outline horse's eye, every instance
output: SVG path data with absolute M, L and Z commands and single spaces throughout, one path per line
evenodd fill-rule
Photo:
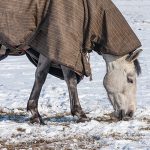
M 127 78 L 128 83 L 129 83 L 133 84 L 134 82 L 133 78 L 129 76 Z

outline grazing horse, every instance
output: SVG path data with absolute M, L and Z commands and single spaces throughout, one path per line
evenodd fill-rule
M 141 51 L 142 50 L 135 50 L 135 51 L 129 54 L 122 56 L 118 56 L 107 54 L 101 53 L 106 63 L 106 74 L 104 78 L 103 83 L 108 95 L 110 101 L 114 109 L 116 117 L 120 120 L 121 120 L 132 117 L 136 109 L 136 76 L 140 74 L 141 70 L 140 65 L 137 59 L 138 56 Z M 37 123 L 44 124 L 44 123 L 41 116 L 38 111 L 38 101 L 42 87 L 44 83 L 50 68 L 51 62 L 48 58 L 40 54 L 39 57 L 37 67 L 35 74 L 35 79 L 33 88 L 29 98 L 27 106 L 27 110 L 31 112 L 32 116 L 30 120 L 33 123 Z M 63 71 L 64 80 L 66 81 L 68 88 L 69 93 L 70 101 L 71 114 L 78 117 L 79 121 L 81 122 L 89 120 L 86 115 L 82 109 L 82 108 L 79 101 L 77 89 L 78 79 L 78 75 L 68 67 L 61 65 L 62 73 Z M 9 50 L 6 49 L 5 55 L 1 53 L 0 57 L 0 61 L 1 60 L 5 58 L 9 55 Z
M 135 50 L 140 47 L 141 43 L 121 13 L 111 0 L 40 0 L 42 1 L 32 0 L 19 1 L 17 0 L 4 0 L 0 2 L 1 7 L 0 8 L 0 42 L 3 50 L 0 51 L 1 59 L 5 59 L 7 55 L 11 55 L 12 51 L 19 50 L 25 50 L 27 56 L 37 67 L 35 75 L 35 82 L 26 109 L 32 113 L 31 122 L 44 123 L 38 111 L 38 101 L 42 87 L 45 81 L 47 74 L 49 73 L 58 77 L 60 72 L 62 78 L 66 81 L 68 88 L 70 99 L 71 114 L 77 116 L 80 122 L 81 121 L 89 120 L 83 111 L 79 101 L 77 90 L 77 85 L 83 76 L 90 76 L 91 72 L 89 63 L 86 55 L 93 50 L 102 55 L 106 63 L 107 72 L 104 78 L 104 85 L 111 103 L 115 111 L 116 116 L 121 120 L 132 116 L 136 108 L 136 74 L 140 74 L 140 66 L 137 60 L 138 55 L 142 50 Z M 30 51 L 35 51 L 38 58 L 34 62 L 28 53 Z

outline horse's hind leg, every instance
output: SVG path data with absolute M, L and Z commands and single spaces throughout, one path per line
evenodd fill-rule
M 79 119 L 79 122 L 83 122 L 89 120 L 83 111 L 79 101 L 77 90 L 77 78 L 75 73 L 68 68 L 64 66 L 61 66 L 63 72 L 64 78 L 67 84 L 69 93 L 70 101 L 71 113 L 74 117 L 75 114 Z
M 35 76 L 35 80 L 33 88 L 31 93 L 30 96 L 27 106 L 27 110 L 31 112 L 32 116 L 30 120 L 31 123 L 35 123 L 35 122 L 37 123 L 44 124 L 44 123 L 41 116 L 40 115 L 38 111 L 38 101 L 42 87 L 46 79 L 49 69 L 50 65 L 50 61 L 45 57 L 42 55 L 40 55 L 36 71 Z

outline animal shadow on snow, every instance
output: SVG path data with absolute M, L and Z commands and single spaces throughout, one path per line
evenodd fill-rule
M 43 116 L 43 119 L 44 123 L 70 123 L 75 122 L 73 123 L 78 123 L 78 119 L 77 118 L 72 116 L 68 114 L 62 114 L 60 115 L 56 115 L 48 117 L 49 116 Z M 18 123 L 27 123 L 31 120 L 30 119 L 29 115 L 23 114 L 12 114 L 0 113 L 0 122 L 5 121 L 12 121 Z M 92 120 L 94 120 L 100 122 L 106 122 L 110 123 L 119 121 L 117 119 L 113 117 L 112 113 L 108 114 L 106 114 L 102 117 L 89 118 Z
M 18 123 L 26 123 L 30 121 L 30 117 L 28 115 L 12 114 L 0 114 L 0 122 L 5 121 L 10 121 Z M 77 120 L 77 119 L 71 116 L 60 116 L 62 117 L 55 115 L 57 116 L 47 117 L 43 117 L 43 121 L 46 123 L 65 123 L 69 122 L 68 123 L 72 122 L 76 122 Z
M 29 121 L 29 119 L 27 115 L 13 114 L 0 114 L 0 122 L 5 121 L 11 121 L 19 123 L 24 123 L 28 121 Z

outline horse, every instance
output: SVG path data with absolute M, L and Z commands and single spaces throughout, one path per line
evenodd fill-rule
M 70 0 L 66 1 L 54 0 L 44 0 L 40 1 L 32 0 L 27 0 L 22 2 L 15 0 L 11 1 L 7 0 L 1 1 L 0 14 L 1 18 L 0 25 L 0 42 L 2 49 L 0 52 L 0 59 L 4 59 L 14 51 L 24 49 L 27 56 L 33 64 L 37 65 L 34 84 L 27 104 L 27 110 L 31 112 L 32 116 L 30 120 L 31 122 L 44 123 L 41 116 L 38 111 L 38 101 L 42 87 L 49 72 L 54 72 L 57 77 L 59 69 L 63 78 L 67 83 L 70 100 L 71 115 L 78 117 L 79 121 L 87 121 L 88 118 L 82 109 L 78 96 L 77 88 L 77 84 L 81 82 L 82 76 L 89 76 L 91 73 L 90 66 L 87 58 L 87 54 L 94 50 L 103 57 L 106 64 L 106 74 L 103 81 L 104 86 L 108 95 L 108 97 L 114 109 L 116 117 L 120 120 L 132 117 L 136 109 L 136 76 L 141 72 L 141 68 L 137 58 L 141 51 L 137 49 L 141 46 L 141 43 L 121 13 L 111 0 L 80 0 L 74 1 Z M 34 61 L 31 60 L 30 54 L 27 53 L 33 50 L 38 58 Z M 51 71 L 53 67 L 55 70 Z
M 106 73 L 103 80 L 103 84 L 106 90 L 109 99 L 114 109 L 114 113 L 118 120 L 123 120 L 131 118 L 136 110 L 136 80 L 137 76 L 141 73 L 141 69 L 140 64 L 138 60 L 139 53 L 143 50 L 139 49 L 134 51 L 133 52 L 122 56 L 118 56 L 114 55 L 101 53 L 101 54 L 103 58 L 106 63 Z M 45 82 L 50 66 L 53 63 L 48 58 L 41 54 L 40 53 L 37 66 L 35 74 L 35 79 L 33 87 L 27 104 L 27 111 L 31 112 L 32 116 L 30 120 L 31 123 L 35 123 L 44 124 L 44 122 L 38 110 L 38 102 L 40 94 L 42 87 Z M 64 79 L 65 80 L 68 87 L 68 89 L 70 100 L 70 104 L 71 114 L 78 117 L 78 122 L 82 122 L 89 121 L 89 119 L 86 115 L 81 106 L 78 96 L 77 85 L 82 80 L 78 80 L 79 78 L 77 74 L 67 66 L 61 65 L 61 69 L 63 73 Z M 5 50 L 0 50 L 0 60 L 4 59 L 10 54 L 9 50 L 5 48 Z

